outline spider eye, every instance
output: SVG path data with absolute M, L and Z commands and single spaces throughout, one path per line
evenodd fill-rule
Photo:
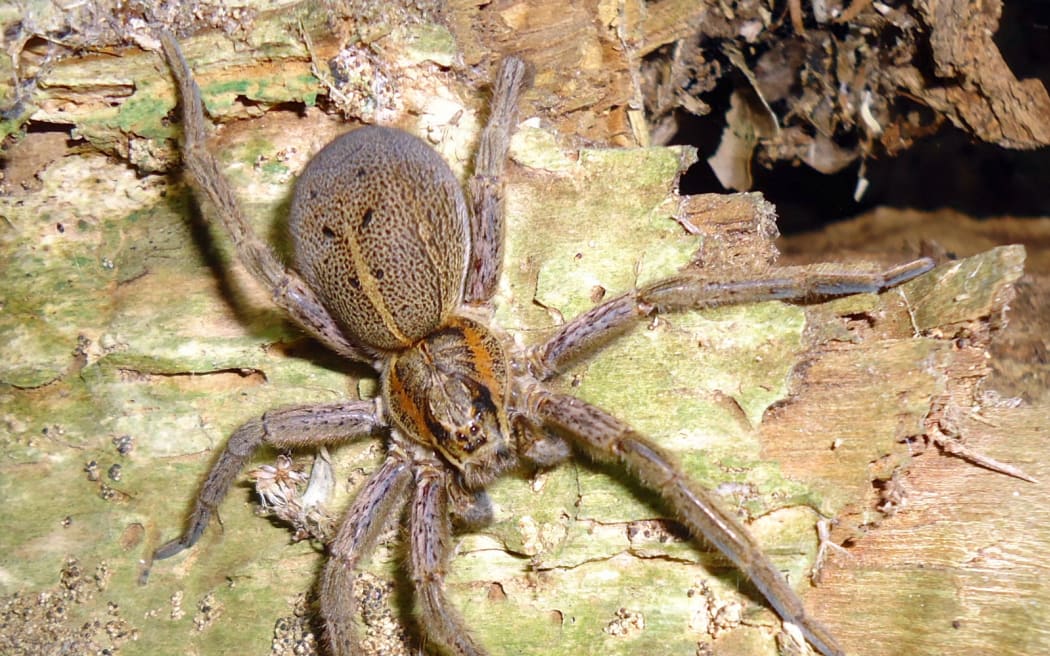
M 476 435 L 480 430 L 479 426 L 476 424 L 472 423 L 470 426 L 469 431 L 471 435 Z

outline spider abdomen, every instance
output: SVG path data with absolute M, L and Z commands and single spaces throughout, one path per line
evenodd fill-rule
M 331 142 L 310 161 L 296 185 L 289 220 L 297 268 L 350 338 L 382 350 L 394 351 L 408 347 L 437 328 L 460 302 L 466 269 L 470 235 L 467 208 L 459 182 L 441 156 L 420 139 L 397 129 L 372 126 L 352 131 Z

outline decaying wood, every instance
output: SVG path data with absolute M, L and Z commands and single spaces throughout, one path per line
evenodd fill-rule
M 1038 489 L 1050 472 L 1042 455 L 1048 448 L 1050 413 L 1047 390 L 1048 317 L 1043 302 L 1050 288 L 1050 260 L 1043 244 L 1050 231 L 1050 220 L 1001 219 L 978 222 L 954 212 L 925 213 L 880 210 L 812 237 L 805 246 L 806 258 L 880 250 L 903 241 L 932 244 L 937 250 L 963 257 L 1001 244 L 1030 243 L 1024 276 L 1017 281 L 1004 326 L 993 311 L 977 324 L 950 317 L 955 340 L 936 357 L 946 364 L 945 376 L 932 369 L 912 373 L 910 379 L 934 377 L 933 411 L 922 420 L 927 434 L 950 436 L 949 449 L 914 441 L 900 468 L 880 471 L 881 482 L 868 490 L 868 509 L 881 502 L 890 513 L 870 514 L 866 522 L 857 514 L 838 529 L 861 530 L 845 557 L 834 556 L 821 584 L 808 599 L 822 608 L 850 608 L 858 598 L 870 599 L 862 612 L 846 612 L 847 630 L 868 636 L 871 653 L 1043 653 L 1048 640 L 1045 624 L 1035 620 L 1050 604 L 1045 585 L 1047 566 L 1036 554 L 1048 540 L 1045 528 L 1050 506 Z M 1038 484 L 998 474 L 947 453 L 954 442 L 971 452 L 1019 467 Z M 824 409 L 817 394 L 805 390 L 786 407 L 788 413 L 803 414 L 818 429 Z M 953 306 L 983 301 L 966 291 L 946 298 Z M 798 255 L 801 245 L 796 237 L 785 243 L 785 251 Z M 899 385 L 896 371 L 886 384 Z
M 162 172 L 172 168 L 174 90 L 156 55 L 131 48 L 58 61 L 32 98 L 36 122 L 70 121 L 89 145 L 52 144 L 5 187 L 0 382 L 2 525 L 4 616 L 0 652 L 39 653 L 57 641 L 125 654 L 316 649 L 309 599 L 320 557 L 318 545 L 288 543 L 290 532 L 254 516 L 248 486 L 233 493 L 207 536 L 183 559 L 155 568 L 149 585 L 139 586 L 140 560 L 174 532 L 213 451 L 237 424 L 272 407 L 368 393 L 367 375 L 321 352 L 272 310 L 218 235 L 196 220 L 186 189 Z M 1004 315 L 1007 304 L 1024 309 L 1046 266 L 1021 281 L 1022 297 L 1009 301 L 1024 254 L 991 228 L 970 252 L 938 237 L 943 263 L 934 273 L 887 294 L 801 307 L 773 303 L 658 319 L 571 373 L 565 388 L 624 416 L 682 459 L 692 475 L 723 492 L 814 608 L 855 654 L 1035 653 L 1045 644 L 1047 508 L 1038 487 L 948 455 L 932 438 L 966 447 L 1046 481 L 1046 396 L 1001 382 L 1024 361 L 1044 361 L 1023 375 L 1046 378 L 1045 337 L 1008 338 L 1040 314 Z M 675 179 L 695 158 L 688 149 L 580 149 L 575 142 L 638 144 L 638 57 L 686 36 L 659 12 L 694 4 L 667 1 L 594 14 L 539 2 L 450 5 L 446 28 L 426 19 L 385 31 L 375 22 L 335 74 L 318 67 L 341 53 L 357 26 L 345 13 L 281 12 L 244 17 L 234 37 L 207 30 L 184 41 L 218 130 L 213 141 L 261 233 L 281 244 L 287 188 L 310 155 L 349 123 L 382 119 L 428 136 L 461 172 L 469 158 L 485 101 L 484 81 L 499 52 L 520 48 L 540 63 L 523 115 L 544 118 L 522 128 L 511 153 L 508 259 L 497 318 L 518 340 L 531 341 L 601 297 L 688 265 L 734 273 L 775 258 L 772 208 L 757 195 L 677 197 Z M 718 555 L 687 542 L 656 501 L 615 470 L 582 464 L 502 482 L 492 491 L 499 511 L 493 527 L 461 538 L 450 588 L 479 637 L 496 654 L 659 653 L 774 654 L 779 622 Z M 407 596 L 399 591 L 400 535 L 393 525 L 366 576 L 365 630 L 380 653 L 406 653 L 417 644 Z M 865 243 L 870 258 L 886 262 L 908 259 L 921 244 L 882 218 L 893 238 L 876 248 L 863 221 L 856 242 L 830 235 L 820 259 L 849 260 Z M 335 452 L 340 508 L 380 458 L 380 444 L 359 444 Z M 831 538 L 849 548 L 826 558 L 818 587 L 809 588 L 821 515 L 832 520 Z M 1016 393 L 1031 404 L 1006 403 Z
M 1014 76 L 993 39 L 998 27 L 1001 5 L 997 2 L 986 3 L 964 0 L 915 4 L 931 31 L 930 42 L 937 77 L 954 80 L 951 84 L 909 89 L 931 106 L 946 115 L 954 123 L 982 140 L 1013 148 L 1034 148 L 1050 144 L 1050 96 L 1042 82 L 1036 79 L 1019 80 Z

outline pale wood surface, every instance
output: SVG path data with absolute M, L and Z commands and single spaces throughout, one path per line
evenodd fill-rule
M 41 90 L 41 111 L 61 107 L 93 145 L 71 148 L 37 133 L 14 161 L 25 173 L 0 199 L 5 224 L 0 409 L 5 457 L 1 464 L 0 590 L 29 620 L 3 629 L 37 652 L 71 634 L 128 653 L 265 653 L 275 635 L 309 646 L 298 598 L 312 586 L 321 556 L 309 544 L 288 545 L 288 531 L 253 516 L 248 489 L 235 490 L 218 524 L 187 557 L 158 565 L 148 586 L 139 586 L 140 561 L 172 533 L 214 451 L 237 424 L 273 406 L 355 395 L 362 372 L 321 353 L 281 319 L 231 258 L 223 239 L 194 220 L 186 191 L 173 177 L 136 175 L 126 160 L 146 170 L 168 168 L 175 129 L 161 122 L 175 100 L 157 56 L 132 50 L 59 62 L 55 84 Z M 1022 381 L 1046 379 L 1044 329 L 1010 337 L 1018 325 L 1046 326 L 1041 303 L 1000 331 L 1002 309 L 1022 264 L 1019 250 L 985 251 L 1015 235 L 1040 249 L 1047 231 L 982 233 L 958 217 L 925 219 L 946 250 L 979 258 L 948 265 L 897 292 L 805 308 L 772 304 L 677 317 L 641 329 L 574 373 L 575 392 L 622 414 L 678 454 L 693 476 L 723 489 L 814 608 L 854 654 L 1047 653 L 1046 500 L 1041 488 L 899 440 L 950 424 L 968 447 L 1046 480 L 1047 397 Z M 462 540 L 449 588 L 493 654 L 775 653 L 776 619 L 720 558 L 668 531 L 658 504 L 614 470 L 573 465 L 536 479 L 510 478 L 492 491 L 501 511 L 496 526 Z M 693 261 L 736 274 L 771 257 L 769 208 L 752 196 L 698 197 L 683 207 L 672 193 L 675 177 L 692 157 L 678 150 L 578 151 L 578 138 L 623 144 L 638 142 L 621 99 L 629 96 L 628 62 L 600 28 L 592 36 L 548 53 L 563 71 L 586 52 L 603 53 L 581 69 L 615 78 L 539 76 L 522 115 L 544 118 L 516 140 L 509 190 L 511 243 L 499 319 L 519 340 L 536 340 L 557 318 L 590 306 L 598 285 L 610 294 Z M 319 58 L 331 57 L 338 45 L 325 20 L 263 13 L 249 45 L 208 32 L 185 43 L 214 117 L 228 123 L 214 139 L 261 233 L 280 242 L 282 209 L 295 172 L 345 124 L 311 106 L 303 112 L 262 111 L 272 103 L 307 102 L 321 92 L 302 40 L 286 38 L 304 24 Z M 459 171 L 468 160 L 485 94 L 477 87 L 487 72 L 444 68 L 459 46 L 468 64 L 497 57 L 463 34 L 479 17 L 456 13 L 452 33 L 412 27 L 410 48 L 396 35 L 384 43 L 389 69 L 400 74 L 391 122 L 430 136 Z M 370 616 L 370 637 L 391 654 L 406 633 L 407 597 L 390 587 L 403 560 L 393 530 L 373 566 L 379 609 Z M 901 233 L 908 216 L 875 216 L 851 228 L 874 259 L 892 263 L 913 256 L 920 240 Z M 816 589 L 806 583 L 815 558 L 817 512 L 840 519 L 831 537 L 848 541 L 849 555 L 831 554 Z M 340 504 L 382 454 L 377 444 L 339 450 Z M 1033 251 L 1037 275 L 1021 279 L 1024 295 L 1045 294 L 1046 249 Z M 833 233 L 814 259 L 850 260 L 857 248 Z M 897 473 L 894 515 L 879 512 L 882 491 Z M 1019 408 L 997 403 L 988 389 L 1026 398 Z M 111 440 L 132 435 L 136 449 L 121 457 Z M 102 482 L 90 481 L 84 467 L 99 464 Z M 885 248 L 871 245 L 879 229 L 891 235 Z M 119 482 L 106 477 L 110 464 L 123 465 Z M 521 33 L 542 42 L 541 24 Z M 942 234 L 975 246 L 963 250 Z M 582 21 L 571 12 L 550 19 Z

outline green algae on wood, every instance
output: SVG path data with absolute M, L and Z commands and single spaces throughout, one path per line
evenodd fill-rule
M 275 406 L 335 400 L 353 394 L 360 371 L 309 349 L 232 258 L 221 232 L 195 224 L 183 188 L 159 178 L 137 178 L 115 162 L 87 155 L 54 164 L 44 172 L 45 192 L 0 199 L 11 225 L 2 244 L 18 283 L 5 290 L 6 334 L 37 315 L 49 320 L 6 349 L 0 408 L 6 430 L 0 521 L 13 529 L 0 538 L 3 592 L 52 589 L 71 554 L 89 569 L 103 562 L 112 576 L 77 607 L 73 620 L 104 616 L 113 601 L 138 634 L 120 653 L 266 651 L 277 618 L 291 616 L 298 595 L 312 588 L 322 556 L 309 544 L 290 545 L 288 530 L 253 516 L 246 482 L 237 484 L 201 543 L 180 558 L 156 564 L 150 584 L 139 587 L 140 561 L 175 531 L 213 455 L 236 425 Z M 715 645 L 726 653 L 776 653 L 771 636 L 780 623 L 724 558 L 660 520 L 669 510 L 615 467 L 578 462 L 532 477 L 507 477 L 491 489 L 498 511 L 495 525 L 459 539 L 448 586 L 474 631 L 494 653 L 695 653 L 700 645 Z M 815 555 L 818 511 L 833 514 L 859 496 L 847 486 L 814 485 L 769 452 L 760 430 L 791 394 L 793 376 L 808 347 L 812 313 L 790 305 L 770 303 L 671 316 L 637 329 L 565 375 L 562 388 L 610 408 L 675 453 L 690 474 L 722 492 L 793 582 L 803 588 Z M 674 178 L 693 157 L 680 149 L 563 152 L 542 130 L 529 128 L 515 146 L 516 171 L 509 181 L 509 239 L 498 320 L 525 344 L 540 341 L 559 321 L 591 306 L 600 286 L 609 296 L 687 264 L 699 243 L 675 222 Z M 261 152 L 286 148 L 293 135 L 277 134 L 222 153 L 262 235 L 280 232 L 279 211 L 291 178 L 252 165 Z M 383 456 L 378 443 L 341 447 L 336 455 L 337 476 L 345 481 L 337 507 Z M 400 533 L 391 529 L 368 568 L 383 578 L 404 582 Z M 942 277 L 955 271 L 950 264 L 920 281 L 930 293 L 908 296 L 916 313 L 924 303 L 944 303 Z M 873 313 L 897 302 L 892 294 L 855 300 Z M 908 309 L 898 304 L 886 310 L 903 327 L 909 322 Z M 132 436 L 136 448 L 122 456 L 112 440 Z M 94 460 L 104 479 L 91 482 L 83 468 Z M 892 344 L 865 354 L 871 365 L 893 349 Z M 121 480 L 105 478 L 111 464 L 122 464 Z M 916 399 L 904 409 L 911 418 L 925 409 Z M 892 339 L 911 346 L 910 329 Z M 393 596 L 405 619 L 406 595 Z M 821 315 L 828 323 L 841 320 L 830 310 Z M 879 449 L 893 440 L 878 435 Z

